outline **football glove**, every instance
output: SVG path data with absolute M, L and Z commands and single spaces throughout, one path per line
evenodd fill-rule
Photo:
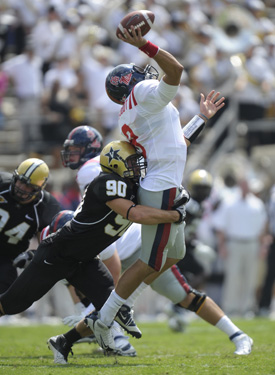
M 82 315 L 69 315 L 71 316 L 64 317 L 62 320 L 62 321 L 65 325 L 72 326 L 76 326 L 81 319 L 82 321 Z
M 34 256 L 35 252 L 35 250 L 28 250 L 18 255 L 13 261 L 13 266 L 15 267 L 22 268 L 26 268 L 30 263 Z
M 190 195 L 188 191 L 182 187 L 180 192 L 176 197 L 174 200 L 173 204 L 172 209 L 178 211 L 180 215 L 180 217 L 179 221 L 176 222 L 176 224 L 180 224 L 185 221 L 184 220 L 186 216 L 186 211 L 185 206 L 188 202 L 190 199 Z
M 182 186 L 179 194 L 178 194 L 174 200 L 172 209 L 175 209 L 180 206 L 185 205 L 187 204 L 190 199 L 190 195 L 188 191 L 184 188 Z

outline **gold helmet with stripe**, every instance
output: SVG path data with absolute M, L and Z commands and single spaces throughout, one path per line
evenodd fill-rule
M 213 178 L 211 174 L 204 169 L 195 169 L 190 175 L 188 181 L 188 190 L 190 193 L 191 197 L 195 200 L 200 203 L 208 197 L 209 197 L 213 184 Z
M 137 151 L 129 142 L 125 141 L 113 141 L 106 145 L 101 152 L 100 157 L 100 162 L 101 168 L 103 172 L 113 172 L 117 174 L 122 177 L 130 178 L 138 181 L 141 176 L 141 171 L 146 169 L 147 164 L 143 158 L 142 154 Z
M 49 175 L 49 169 L 47 165 L 43 160 L 35 158 L 29 158 L 22 162 L 14 172 L 10 190 L 13 198 L 22 203 L 31 201 L 38 197 L 41 191 L 45 188 Z M 22 183 L 28 187 L 26 190 L 22 187 Z M 17 181 L 22 182 L 18 185 Z

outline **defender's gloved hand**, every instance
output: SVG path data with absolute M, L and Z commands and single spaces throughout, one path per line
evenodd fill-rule
M 64 317 L 62 320 L 62 321 L 65 325 L 72 326 L 76 326 L 78 323 L 82 318 L 82 316 L 80 315 L 69 315 L 71 316 Z
M 188 191 L 182 187 L 181 191 L 180 192 L 176 197 L 174 200 L 173 204 L 172 209 L 178 211 L 180 215 L 180 220 L 175 223 L 180 224 L 185 220 L 186 214 L 185 206 L 188 202 L 190 199 L 190 195 Z
M 186 213 L 185 206 L 180 206 L 174 209 L 174 208 L 171 209 L 178 211 L 180 215 L 180 217 L 178 221 L 173 223 L 178 224 L 179 224 L 183 223 L 186 216 Z
M 190 195 L 188 191 L 184 188 L 182 186 L 181 190 L 174 200 L 172 209 L 175 209 L 180 206 L 185 205 L 187 204 L 190 199 Z

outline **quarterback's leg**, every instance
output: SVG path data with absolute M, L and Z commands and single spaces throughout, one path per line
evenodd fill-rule
M 189 285 L 184 277 L 180 272 L 176 265 L 164 273 L 151 284 L 152 289 L 168 298 L 175 304 L 196 313 L 201 318 L 210 324 L 223 331 L 236 346 L 235 354 L 242 355 L 250 354 L 253 342 L 251 338 L 240 330 L 224 313 L 214 301 L 205 294 L 194 289 Z

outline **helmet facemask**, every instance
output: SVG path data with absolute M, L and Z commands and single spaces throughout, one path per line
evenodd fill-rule
M 71 145 L 66 145 L 67 139 L 64 144 L 64 150 L 61 150 L 61 157 L 62 163 L 64 167 L 68 167 L 73 170 L 78 169 L 85 161 L 83 163 L 82 159 L 86 152 L 86 147 L 76 146 L 73 147 L 76 149 L 72 150 L 70 149 Z M 71 161 L 71 157 L 77 155 L 79 156 L 77 161 L 73 162 Z
M 91 159 L 100 154 L 102 147 L 103 140 L 101 134 L 95 129 L 86 125 L 82 125 L 72 130 L 69 134 L 63 145 L 64 149 L 61 152 L 61 159 L 64 167 L 68 167 L 73 170 L 77 169 L 83 165 L 87 161 Z M 79 155 L 78 161 L 70 161 L 71 157 L 71 156 Z M 73 146 L 74 150 L 69 149 Z
M 109 173 L 113 172 L 124 178 L 128 178 L 136 182 L 138 182 L 140 178 L 145 172 L 147 165 L 142 155 L 143 154 L 138 153 L 134 147 L 130 143 L 126 141 L 114 141 L 107 144 L 102 151 L 100 157 L 100 164 L 103 171 Z
M 14 199 L 21 203 L 28 202 L 26 201 L 34 200 L 40 193 L 42 189 L 41 187 L 27 183 L 25 178 L 23 177 L 25 176 L 19 176 L 19 174 L 15 170 L 13 177 L 11 188 L 11 191 Z M 16 183 L 18 180 L 20 181 L 29 187 L 33 189 L 31 192 L 25 192 L 27 191 L 20 189 L 17 185 L 16 187 Z
M 137 153 L 136 155 L 131 155 L 125 159 L 125 166 L 127 169 L 124 173 L 124 177 L 133 179 L 135 182 L 139 182 L 140 178 L 144 176 L 146 172 L 147 164 L 147 163 L 142 156 L 142 155 Z
M 152 66 L 148 64 L 144 69 L 135 65 L 133 65 L 133 69 L 139 73 L 142 74 L 144 74 L 145 80 L 152 79 L 158 79 L 159 75 L 158 71 Z

